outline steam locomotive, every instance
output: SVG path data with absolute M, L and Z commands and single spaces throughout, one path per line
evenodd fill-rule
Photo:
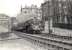
M 34 24 L 32 20 L 28 20 L 28 21 L 20 23 L 18 23 L 18 24 L 13 26 L 11 29 L 13 31 L 18 31 L 31 34 L 40 34 L 41 32 L 41 28 L 39 24 Z

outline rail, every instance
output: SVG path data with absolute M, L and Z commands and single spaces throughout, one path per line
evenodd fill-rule
M 17 32 L 16 34 L 24 38 L 28 38 L 38 42 L 43 43 L 48 45 L 52 45 L 52 47 L 57 47 L 65 49 L 67 49 L 71 50 L 72 48 L 72 41 L 65 41 L 64 39 L 64 41 L 57 39 L 49 37 L 41 36 L 40 35 L 28 34 L 20 32 Z

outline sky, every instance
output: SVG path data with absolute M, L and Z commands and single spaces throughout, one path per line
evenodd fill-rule
M 43 0 L 0 0 L 0 13 L 2 13 L 6 14 L 11 17 L 13 17 L 17 15 L 20 11 L 21 6 L 21 4 L 23 8 L 25 5 L 31 6 L 29 5 L 33 4 L 38 6 L 38 8 L 41 4 L 42 2 L 43 4 Z

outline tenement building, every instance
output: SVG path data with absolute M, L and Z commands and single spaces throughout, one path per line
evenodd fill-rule
M 52 27 L 52 23 L 51 25 L 49 24 L 53 22 L 52 21 L 52 18 L 54 14 L 53 10 L 54 12 L 53 7 L 54 7 L 53 4 L 53 0 L 45 0 L 45 2 L 41 5 L 42 9 L 42 18 L 44 25 L 45 23 L 44 27 L 45 25 L 44 29 L 44 33 L 50 33 L 51 32 L 51 28 L 49 27 Z
M 71 30 L 72 28 L 71 24 L 72 26 L 72 5 L 71 7 L 72 3 L 71 4 L 72 1 L 70 0 L 56 0 L 54 3 L 54 11 L 53 24 L 54 29 L 52 30 L 57 34 L 67 36 L 72 36 Z
M 23 9 L 21 6 L 21 10 L 20 15 L 19 13 L 17 17 L 16 17 L 19 23 L 20 22 L 25 22 L 26 21 L 34 18 L 41 19 L 42 15 L 42 12 L 40 8 L 39 9 L 36 5 L 33 5 L 29 6 L 25 6 Z
M 53 40 L 51 42 L 53 41 L 53 43 L 51 43 L 51 44 L 49 43 L 49 45 L 52 45 L 50 47 L 53 46 L 52 48 L 58 48 L 57 50 L 72 50 L 72 45 L 71 45 L 72 43 L 71 42 L 72 42 L 71 38 L 72 39 L 72 0 L 45 0 L 45 2 L 44 3 L 43 2 L 41 6 L 42 6 L 42 19 L 45 25 L 44 26 L 45 33 L 51 33 L 47 35 L 50 35 L 51 38 L 49 38 L 51 40 L 51 38 L 53 38 Z M 52 32 L 50 30 L 52 30 Z M 55 41 L 56 43 L 54 43 Z M 47 27 L 49 27 L 47 28 Z M 51 35 L 53 35 L 51 36 Z M 48 31 L 48 32 L 47 32 Z M 56 50 L 56 49 L 55 50 Z
M 72 5 L 71 7 L 72 3 L 71 4 L 72 1 L 70 0 L 44 0 L 47 1 L 43 3 L 42 6 L 42 19 L 45 24 L 45 28 L 44 26 L 45 29 L 43 30 L 47 30 L 44 32 L 48 31 L 49 32 L 51 30 L 56 33 L 58 33 L 60 31 L 60 32 L 64 32 L 65 35 L 70 35 L 71 34 L 70 30 L 72 29 L 71 24 L 72 26 L 72 20 L 71 15 L 72 17 L 72 11 L 71 13 L 72 9 L 71 11 L 72 7 L 71 9 Z M 64 30 L 61 31 L 62 28 Z M 56 30 L 57 30 L 57 31 L 56 32 Z M 70 31 L 67 31 L 68 30 Z
M 4 14 L 0 14 L 0 29 L 1 27 L 0 32 L 8 32 L 9 30 L 9 22 L 10 24 L 9 20 L 9 16 L 8 16 Z

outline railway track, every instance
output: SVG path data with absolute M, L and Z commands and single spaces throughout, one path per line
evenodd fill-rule
M 54 38 L 42 36 L 39 35 L 29 34 L 18 32 L 16 32 L 16 35 L 20 36 L 20 37 L 29 39 L 35 42 L 39 43 L 39 45 L 44 44 L 42 45 L 47 45 L 48 47 L 57 48 L 59 50 L 59 49 L 64 50 L 72 50 L 72 41 L 63 40 Z

